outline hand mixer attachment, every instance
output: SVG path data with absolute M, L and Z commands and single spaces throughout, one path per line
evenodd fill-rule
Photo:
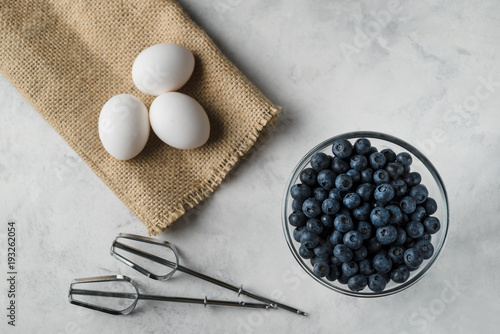
M 280 308 L 306 317 L 306 313 L 292 307 L 279 303 L 275 301 L 252 293 L 243 289 L 243 287 L 238 287 L 190 269 L 179 264 L 179 256 L 176 248 L 171 243 L 147 237 L 130 234 L 120 233 L 114 241 L 111 247 L 111 255 L 117 259 L 145 275 L 153 279 L 163 281 L 170 279 L 177 270 L 230 290 L 235 292 L 239 295 L 244 295 L 256 300 L 266 303 L 273 308 Z M 146 269 L 144 265 L 140 265 L 121 254 L 116 251 L 121 250 L 155 263 L 165 266 L 169 268 L 169 272 L 162 275 L 153 273 L 150 269 Z M 163 255 L 153 254 L 127 244 L 123 243 L 123 239 L 132 241 L 140 246 L 146 244 L 163 247 L 171 251 L 173 255 L 174 259 L 170 260 Z
M 106 276 L 75 279 L 71 284 L 68 297 L 70 303 L 80 306 L 114 315 L 126 315 L 132 312 L 135 308 L 139 300 L 146 300 L 189 303 L 208 305 L 228 306 L 249 308 L 270 309 L 270 304 L 247 303 L 242 301 L 227 301 L 217 300 L 201 299 L 140 294 L 138 289 L 129 277 L 120 275 L 114 275 L 112 276 Z

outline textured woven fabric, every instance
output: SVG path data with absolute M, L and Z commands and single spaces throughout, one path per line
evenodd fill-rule
M 192 207 L 211 194 L 238 160 L 249 151 L 263 131 L 276 120 L 280 110 L 256 89 L 219 50 L 201 28 L 192 22 L 175 0 L 101 0 L 97 1 L 77 0 L 66 1 L 46 0 L 29 1 L 23 0 L 0 0 L 0 71 L 95 172 L 147 227 L 149 233 L 156 235 L 181 216 L 187 208 Z M 135 88 L 131 76 L 131 68 L 136 55 L 151 45 L 168 42 L 182 44 L 194 53 L 196 63 L 193 76 L 180 91 L 196 99 L 206 109 L 211 125 L 211 135 L 207 144 L 195 150 L 179 150 L 169 147 L 152 134 L 143 152 L 129 161 L 118 161 L 107 153 L 100 142 L 98 132 L 98 117 L 103 104 L 115 94 L 129 93 L 138 97 L 149 107 L 154 97 L 146 95 Z

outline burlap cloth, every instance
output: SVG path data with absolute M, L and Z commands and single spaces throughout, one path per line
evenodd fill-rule
M 263 131 L 278 117 L 279 109 L 257 90 L 220 51 L 201 28 L 192 22 L 175 0 L 70 0 L 66 1 L 46 0 L 0 0 L 0 71 L 105 183 L 147 227 L 149 233 L 156 235 L 181 216 L 187 208 L 194 206 L 213 192 L 236 162 L 249 151 Z M 144 151 L 131 161 L 119 161 L 111 157 L 101 145 L 98 134 L 98 117 L 103 104 L 115 94 L 129 93 L 138 97 L 149 107 L 154 97 L 143 94 L 134 86 L 131 76 L 131 67 L 136 56 L 144 49 L 153 44 L 171 42 L 183 45 L 193 52 L 196 62 L 194 74 L 181 91 L 196 99 L 206 110 L 212 126 L 209 142 L 201 148 L 193 150 L 179 150 L 169 147 L 152 134 Z

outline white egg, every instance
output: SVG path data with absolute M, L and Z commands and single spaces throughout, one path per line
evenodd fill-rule
M 113 97 L 106 102 L 100 113 L 98 126 L 100 139 L 104 147 L 108 153 L 117 159 L 122 160 L 127 160 L 132 158 L 139 154 L 145 146 L 149 136 L 150 131 L 150 127 L 147 108 L 137 97 L 129 94 L 121 94 Z
M 183 86 L 189 79 L 193 72 L 195 62 L 193 54 L 186 47 L 173 43 L 164 43 L 151 46 L 140 53 L 135 60 L 132 69 L 132 76 L 134 83 L 138 89 L 147 94 L 157 96 L 163 93 L 177 90 Z
M 194 99 L 184 94 L 177 92 L 169 92 L 161 95 L 156 98 L 151 105 L 150 110 L 150 116 L 151 126 L 154 132 L 162 141 L 171 146 L 180 149 L 191 149 L 199 147 L 206 143 L 210 134 L 210 125 L 208 117 L 201 105 Z

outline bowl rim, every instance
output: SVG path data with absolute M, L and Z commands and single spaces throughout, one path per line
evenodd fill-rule
M 288 246 L 294 257 L 304 271 L 316 281 L 330 289 L 345 295 L 364 298 L 374 298 L 392 295 L 405 290 L 420 281 L 433 265 L 441 253 L 445 245 L 449 230 L 449 205 L 447 192 L 443 181 L 437 170 L 428 158 L 415 147 L 407 142 L 392 135 L 374 131 L 353 131 L 334 136 L 323 141 L 315 146 L 305 154 L 294 168 L 287 181 L 282 201 L 281 211 L 283 232 Z M 433 256 L 425 262 L 426 266 L 418 271 L 416 275 L 412 277 L 407 281 L 380 293 L 371 292 L 356 292 L 335 286 L 325 280 L 314 275 L 310 268 L 300 256 L 293 243 L 294 241 L 291 235 L 287 217 L 288 209 L 288 201 L 290 197 L 290 189 L 300 175 L 298 172 L 302 170 L 310 161 L 311 156 L 316 152 L 321 151 L 330 146 L 337 140 L 342 139 L 353 139 L 356 138 L 370 138 L 386 141 L 401 147 L 419 159 L 421 163 L 425 166 L 435 181 L 438 188 L 442 203 L 444 203 L 443 214 L 445 218 L 441 223 L 442 232 Z

